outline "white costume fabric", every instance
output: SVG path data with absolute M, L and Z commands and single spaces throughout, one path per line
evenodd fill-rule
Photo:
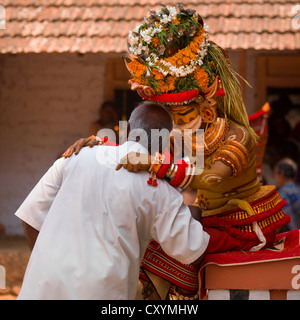
M 40 232 L 29 261 L 20 293 L 18 299 L 106 299 L 111 300 L 134 299 L 137 289 L 140 263 L 147 246 L 153 238 L 160 243 L 165 252 L 184 263 L 191 263 L 203 254 L 208 244 L 209 235 L 203 231 L 201 224 L 192 218 L 188 207 L 183 204 L 183 196 L 165 181 L 158 181 L 158 187 L 149 186 L 146 182 L 150 175 L 145 172 L 131 173 L 124 169 L 116 171 L 115 167 L 121 158 L 131 151 L 148 153 L 140 144 L 129 141 L 118 147 L 104 146 L 82 149 L 79 154 L 67 159 L 61 158 L 55 162 L 34 188 L 16 213 L 17 216 Z

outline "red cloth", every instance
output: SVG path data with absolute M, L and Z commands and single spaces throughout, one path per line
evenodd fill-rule
M 258 245 L 260 242 L 258 238 L 252 239 L 241 239 L 237 238 L 222 230 L 215 228 L 203 227 L 204 231 L 206 231 L 210 236 L 210 240 L 207 248 L 205 254 L 219 253 L 223 253 L 227 251 L 249 250 L 254 246 Z M 268 247 L 273 244 L 275 239 L 276 231 L 274 231 L 264 236 L 267 240 L 266 247 Z
M 273 247 L 257 251 L 245 251 L 229 252 L 210 254 L 206 254 L 202 262 L 201 269 L 206 264 L 210 263 L 214 263 L 219 265 L 247 263 L 250 263 L 262 261 L 278 260 L 283 259 L 294 257 L 300 257 L 300 229 L 296 229 L 285 233 L 278 234 L 275 238 L 275 243 L 281 240 L 284 241 L 284 245 L 283 250 L 277 250 Z

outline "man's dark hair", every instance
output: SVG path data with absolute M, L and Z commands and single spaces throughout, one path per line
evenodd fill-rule
M 154 152 L 158 151 L 162 152 L 162 146 L 165 140 L 169 138 L 169 132 L 172 130 L 173 126 L 172 118 L 167 110 L 159 104 L 147 101 L 139 104 L 133 111 L 128 122 L 129 122 L 130 128 L 129 140 L 134 140 L 142 144 L 148 148 L 149 152 L 153 154 Z M 162 139 L 159 144 L 159 150 L 153 150 L 153 144 L 154 140 L 159 139 L 159 134 Z
M 283 174 L 286 178 L 291 179 L 296 179 L 297 173 L 297 168 L 296 164 L 293 163 L 292 160 L 288 159 L 284 159 L 280 161 L 279 161 L 277 165 L 276 166 L 276 170 L 278 174 Z

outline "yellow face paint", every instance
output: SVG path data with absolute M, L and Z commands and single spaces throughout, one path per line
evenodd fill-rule
M 198 106 L 196 103 L 192 103 L 188 105 L 178 106 L 173 106 L 169 108 L 168 109 L 170 113 L 175 124 L 176 125 L 181 125 L 189 123 L 196 119 L 199 115 L 199 111 Z

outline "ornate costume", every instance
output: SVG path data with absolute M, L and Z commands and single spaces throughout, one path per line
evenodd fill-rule
M 196 204 L 202 211 L 201 223 L 212 237 L 207 253 L 235 250 L 258 250 L 273 243 L 277 229 L 288 223 L 289 219 L 282 210 L 285 203 L 280 197 L 274 186 L 261 186 L 256 174 L 255 146 L 257 138 L 249 123 L 236 74 L 231 68 L 226 52 L 208 39 L 208 27 L 194 10 L 185 10 L 180 3 L 177 7 L 164 7 L 157 12 L 151 10 L 149 18 L 129 34 L 129 54 L 124 57 L 127 68 L 132 73 L 131 86 L 144 99 L 161 103 L 168 109 L 173 118 L 175 130 L 180 130 L 184 135 L 184 129 L 204 129 L 204 167 L 202 173 L 188 180 L 185 175 L 175 186 L 188 187 L 199 190 Z M 142 267 L 150 278 L 148 271 L 184 289 L 194 291 L 198 289 L 198 276 L 199 264 L 183 265 L 165 254 L 156 242 L 151 242 L 142 261 Z M 183 140 L 192 155 L 199 146 L 194 136 L 191 141 Z M 172 184 L 178 173 L 172 175 L 174 168 L 165 174 Z M 189 165 L 185 165 L 186 175 L 191 172 Z M 141 278 L 147 278 L 142 273 Z M 184 179 L 189 182 L 183 184 Z

